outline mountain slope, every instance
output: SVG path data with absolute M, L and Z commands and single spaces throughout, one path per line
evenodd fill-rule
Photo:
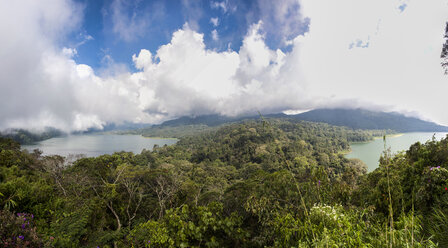
M 401 114 L 397 113 L 375 112 L 362 109 L 318 109 L 295 115 L 288 115 L 280 113 L 264 115 L 267 118 L 287 118 L 299 121 L 322 122 L 337 126 L 344 126 L 356 129 L 376 129 L 385 130 L 389 129 L 399 132 L 448 132 L 448 127 L 439 125 L 435 123 L 426 121 L 412 117 L 407 117 Z M 217 115 L 203 115 L 205 116 L 189 117 L 185 116 L 177 119 L 167 121 L 159 125 L 152 127 L 160 129 L 171 127 L 194 126 L 198 125 L 210 127 L 213 127 L 228 123 L 237 122 L 249 119 L 259 119 L 259 115 L 241 117 L 229 117 Z
M 172 127 L 190 125 L 202 125 L 211 126 L 209 127 L 218 126 L 227 123 L 236 122 L 240 121 L 244 119 L 250 119 L 254 117 L 250 117 L 247 116 L 243 117 L 230 117 L 219 115 L 204 115 L 200 116 L 192 117 L 187 116 L 181 117 L 180 118 L 167 121 L 163 122 L 160 126 L 165 127 Z
M 426 121 L 412 117 L 407 117 L 401 114 L 397 113 L 376 112 L 360 109 L 318 109 L 296 115 L 288 116 L 297 120 L 302 120 L 316 122 L 324 122 L 333 125 L 350 127 L 354 129 L 390 129 L 399 132 L 448 132 L 448 127 L 439 125 L 435 123 Z

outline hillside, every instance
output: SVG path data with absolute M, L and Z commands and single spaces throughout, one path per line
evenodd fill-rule
M 134 130 L 130 130 L 121 132 L 119 133 L 132 134 L 140 134 L 146 137 L 156 137 L 175 138 L 179 138 L 196 134 L 207 131 L 215 130 L 221 126 L 225 124 L 240 122 L 244 120 L 254 119 L 261 118 L 258 116 L 250 116 L 230 117 L 219 115 L 205 115 L 201 116 L 192 117 L 186 116 L 164 122 L 161 124 Z
M 332 125 L 345 126 L 355 129 L 390 129 L 399 132 L 448 132 L 448 127 L 439 125 L 435 123 L 421 120 L 421 119 L 411 117 L 407 117 L 401 114 L 397 113 L 376 112 L 360 109 L 318 109 L 296 115 L 290 117 L 295 119 L 316 122 L 324 122 Z
M 347 149 L 350 141 L 368 138 L 370 131 L 331 126 L 327 124 L 273 119 L 269 122 L 253 121 L 225 125 L 215 130 L 180 139 L 177 144 L 143 151 L 139 154 L 124 152 L 81 159 L 68 163 L 60 156 L 45 156 L 20 150 L 20 145 L 9 139 L 0 138 L 0 227 L 0 247 L 255 247 L 448 247 L 447 221 L 448 209 L 447 187 L 448 163 L 448 138 L 423 144 L 415 143 L 406 152 L 393 156 L 387 152 L 381 157 L 379 169 L 367 174 L 362 161 L 344 158 L 341 152 Z
M 269 119 L 278 118 L 286 118 L 300 121 L 321 122 L 339 126 L 344 126 L 355 129 L 374 130 L 393 130 L 397 132 L 448 132 L 448 127 L 439 125 L 435 123 L 426 121 L 412 117 L 407 117 L 401 114 L 397 113 L 375 112 L 362 109 L 318 109 L 295 115 L 288 115 L 281 113 L 264 115 L 264 117 Z M 159 125 L 144 129 L 147 134 L 152 133 L 163 133 L 176 127 L 176 131 L 181 127 L 189 130 L 199 126 L 201 130 L 225 124 L 237 122 L 244 120 L 251 120 L 260 118 L 260 115 L 249 116 L 229 117 L 218 115 L 203 115 L 205 116 L 189 117 L 185 116 L 177 119 L 167 121 Z
M 374 130 L 392 130 L 396 132 L 448 132 L 448 127 L 411 117 L 407 117 L 401 114 L 397 113 L 376 112 L 360 109 L 319 109 L 295 115 L 287 115 L 282 113 L 262 115 L 267 120 L 282 119 L 288 119 L 294 121 L 300 121 L 319 122 L 326 123 L 331 125 L 348 127 L 353 129 Z M 178 138 L 203 132 L 215 130 L 225 124 L 238 123 L 243 121 L 260 119 L 260 115 L 230 117 L 219 115 L 204 115 L 193 117 L 186 116 L 167 121 L 159 125 L 147 126 L 147 124 L 137 124 L 127 123 L 119 125 L 111 124 L 106 125 L 103 130 L 92 129 L 81 133 L 86 133 L 108 131 L 112 131 L 124 134 L 139 134 L 149 137 L 173 137 Z M 10 130 L 7 132 L 0 133 L 0 136 L 4 137 L 11 138 L 22 144 L 29 144 L 61 135 L 64 133 L 55 129 L 48 128 L 43 133 L 35 133 L 25 130 Z

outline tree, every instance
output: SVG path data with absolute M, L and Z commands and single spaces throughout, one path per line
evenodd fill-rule
M 448 21 L 446 24 L 445 30 L 445 34 L 444 36 L 445 42 L 442 47 L 441 57 L 442 61 L 441 64 L 445 71 L 445 74 L 448 74 Z

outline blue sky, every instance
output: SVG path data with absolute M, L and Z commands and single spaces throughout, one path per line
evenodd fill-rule
M 250 25 L 262 19 L 273 26 L 265 30 L 267 46 L 273 49 L 279 48 L 286 52 L 292 48 L 283 42 L 285 37 L 290 39 L 307 31 L 308 19 L 291 25 L 291 30 L 284 36 L 276 30 L 275 25 L 282 25 L 274 16 L 274 13 L 266 13 L 260 1 L 247 1 L 226 0 L 222 1 L 190 0 L 160 0 L 146 1 L 138 0 L 130 1 L 108 0 L 77 0 L 84 10 L 82 22 L 79 28 L 73 31 L 69 36 L 65 46 L 77 49 L 77 55 L 73 58 L 76 62 L 89 65 L 96 69 L 103 67 L 112 59 L 116 63 L 125 64 L 129 70 L 134 70 L 131 57 L 143 48 L 155 52 L 161 45 L 169 43 L 172 33 L 181 28 L 187 23 L 196 31 L 204 34 L 204 39 L 207 49 L 221 51 L 229 49 L 238 51 Z M 299 3 L 289 9 L 287 15 L 299 15 Z
M 17 0 L 0 2 L 0 99 L 0 130 L 11 128 L 30 128 L 41 129 L 49 126 L 68 131 L 78 131 L 102 127 L 107 124 L 128 122 L 153 124 L 178 117 L 217 114 L 232 116 L 261 113 L 298 112 L 318 108 L 363 108 L 371 110 L 394 111 L 448 125 L 446 93 L 448 89 L 447 77 L 442 69 L 440 56 L 448 13 L 448 0 L 275 0 L 214 0 L 210 1 L 190 0 L 125 1 L 121 0 Z

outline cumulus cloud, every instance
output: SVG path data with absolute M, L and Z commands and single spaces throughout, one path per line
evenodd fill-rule
M 137 90 L 134 86 L 136 80 L 132 77 L 103 78 L 97 77 L 89 66 L 76 64 L 72 57 L 76 54 L 76 49 L 70 48 L 61 48 L 60 44 L 64 36 L 78 27 L 82 16 L 82 6 L 69 1 L 53 0 L 45 0 L 38 3 L 34 1 L 24 1 L 4 2 L 0 3 L 0 32 L 8 38 L 3 40 L 0 52 L 0 97 L 1 101 L 0 112 L 0 128 L 42 128 L 48 126 L 59 128 L 67 131 L 74 130 L 83 130 L 89 127 L 99 127 L 108 122 L 128 120 L 137 122 L 142 115 L 136 103 L 128 96 L 137 94 Z
M 227 115 L 236 115 L 248 113 L 254 113 L 258 110 L 265 111 L 280 111 L 290 108 L 312 107 L 313 101 L 305 93 L 305 86 L 298 69 L 300 61 L 298 60 L 300 52 L 298 48 L 287 54 L 279 50 L 271 50 L 265 44 L 261 29 L 263 24 L 260 22 L 251 26 L 238 53 L 234 51 L 218 52 L 206 49 L 203 39 L 203 35 L 192 30 L 187 25 L 175 32 L 170 43 L 163 46 L 153 55 L 148 50 L 142 50 L 138 56 L 133 56 L 134 63 L 144 71 L 135 74 L 141 78 L 143 85 L 140 101 L 145 112 L 158 115 L 163 118 L 170 118 L 187 114 L 194 115 L 216 113 Z
M 298 88 L 293 84 L 298 80 L 287 80 L 287 73 L 295 73 L 287 62 L 295 56 L 295 52 L 287 55 L 279 50 L 273 51 L 264 45 L 264 37 L 261 33 L 262 22 L 252 25 L 245 37 L 239 53 L 231 50 L 220 52 L 208 49 L 204 43 L 203 34 L 193 30 L 188 24 L 173 33 L 171 41 L 158 49 L 154 54 L 144 49 L 132 57 L 136 68 L 141 71 L 133 73 L 124 71 L 107 76 L 99 76 L 89 65 L 77 64 L 73 59 L 77 51 L 72 48 L 58 48 L 56 39 L 50 39 L 40 47 L 30 46 L 24 51 L 25 46 L 16 45 L 8 57 L 17 59 L 11 66 L 11 74 L 1 74 L 2 99 L 6 104 L 2 105 L 0 128 L 39 127 L 51 126 L 65 130 L 85 130 L 92 127 L 101 128 L 105 123 L 127 121 L 136 122 L 155 123 L 178 116 L 216 113 L 234 115 L 256 110 L 277 109 L 296 101 Z M 30 35 L 20 41 L 45 40 L 44 32 L 29 33 L 23 32 Z M 72 23 L 71 19 L 64 19 L 57 22 L 61 24 Z M 37 16 L 45 14 L 42 9 L 36 8 Z M 5 56 L 1 58 L 2 65 L 9 65 Z M 71 10 L 75 6 L 65 5 L 59 8 Z M 30 30 L 43 28 L 36 24 Z M 6 32 L 12 29 L 2 28 Z
M 179 116 L 209 114 L 237 115 L 257 112 L 301 111 L 321 107 L 364 107 L 384 110 L 417 111 L 425 117 L 448 125 L 448 118 L 443 107 L 447 103 L 444 97 L 448 84 L 441 68 L 439 56 L 447 13 L 439 10 L 447 3 L 441 0 L 426 2 L 408 2 L 403 12 L 400 7 L 404 1 L 377 0 L 360 3 L 356 0 L 346 0 L 336 3 L 331 0 L 322 1 L 304 0 L 300 3 L 302 15 L 311 19 L 308 33 L 288 38 L 289 50 L 271 49 L 266 45 L 269 27 L 263 20 L 252 23 L 244 36 L 239 50 L 216 51 L 206 47 L 203 34 L 187 24 L 173 33 L 170 41 L 155 51 L 143 49 L 132 57 L 137 73 L 112 67 L 115 73 L 99 73 L 89 66 L 75 63 L 76 49 L 62 46 L 60 33 L 75 31 L 82 17 L 82 7 L 68 0 L 45 0 L 44 4 L 27 1 L 29 8 L 23 9 L 23 2 L 0 3 L 0 32 L 6 37 L 0 50 L 0 67 L 5 73 L 0 73 L 0 128 L 56 127 L 67 131 L 100 128 L 110 122 L 119 123 L 125 121 L 147 123 L 156 123 Z M 281 14 L 290 11 L 279 7 L 275 12 Z
M 62 71 L 48 77 L 48 73 L 54 71 L 54 65 L 48 65 L 47 62 L 60 62 L 54 57 L 55 53 L 59 53 L 59 58 L 65 62 L 67 57 L 62 51 L 56 51 L 55 44 L 60 40 L 60 36 L 77 26 L 80 21 L 79 14 L 82 10 L 79 6 L 69 1 L 57 1 L 48 0 L 44 1 L 17 1 L 0 3 L 0 31 L 4 37 L 9 37 L 2 40 L 2 45 L 0 49 L 0 67 L 2 71 L 0 75 L 0 98 L 2 102 L 0 107 L 1 127 L 20 125 L 18 123 L 33 124 L 35 120 L 44 119 L 49 125 L 56 119 L 55 112 L 66 118 L 65 110 L 69 110 L 73 98 L 70 93 L 71 88 L 68 84 L 52 81 L 56 79 L 62 79 L 69 75 L 62 75 Z M 65 99 L 59 103 L 58 99 Z M 59 109 L 54 109 L 56 104 Z M 66 54 L 70 50 L 65 50 Z

